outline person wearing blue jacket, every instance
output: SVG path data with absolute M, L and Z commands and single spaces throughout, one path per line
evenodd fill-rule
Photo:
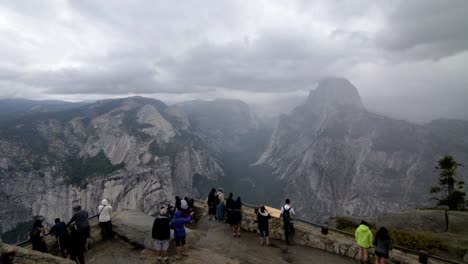
M 171 221 L 171 228 L 174 229 L 174 237 L 176 244 L 176 259 L 181 259 L 182 256 L 188 256 L 186 247 L 185 246 L 186 240 L 185 242 L 186 236 L 185 224 L 191 222 L 192 220 L 193 212 L 186 218 L 183 217 L 181 211 L 176 211 L 174 215 L 174 217 Z M 182 248 L 182 254 L 181 253 L 181 246 Z

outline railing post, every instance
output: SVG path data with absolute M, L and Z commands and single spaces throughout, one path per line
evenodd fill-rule
M 419 263 L 423 264 L 427 264 L 428 262 L 428 254 L 429 256 L 428 252 L 424 251 L 425 250 L 420 250 L 419 253 Z
M 321 233 L 325 235 L 329 234 L 328 233 L 328 226 L 324 225 L 322 225 L 321 228 Z

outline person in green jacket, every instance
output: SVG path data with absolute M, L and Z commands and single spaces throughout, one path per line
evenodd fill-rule
M 368 250 L 372 245 L 373 239 L 373 235 L 370 229 L 369 230 L 369 225 L 366 221 L 362 221 L 358 228 L 356 229 L 355 234 L 355 238 L 357 243 L 359 247 L 358 252 L 360 263 L 368 263 Z

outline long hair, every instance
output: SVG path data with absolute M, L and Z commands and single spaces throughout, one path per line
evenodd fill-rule
M 214 188 L 212 188 L 209 195 L 214 195 L 216 193 L 216 189 Z
M 390 235 L 389 237 L 388 231 L 385 227 L 381 227 L 377 232 L 375 236 L 375 238 L 381 240 L 385 241 L 386 240 L 390 240 Z
M 263 213 L 264 213 L 266 209 L 265 210 L 265 206 L 262 205 L 260 208 L 260 212 Z
M 42 221 L 43 220 L 37 219 L 34 221 L 33 228 L 37 228 L 42 227 Z

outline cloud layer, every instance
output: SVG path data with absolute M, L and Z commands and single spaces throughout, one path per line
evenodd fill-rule
M 203 98 L 241 95 L 246 98 L 268 98 L 260 94 L 296 93 L 312 88 L 320 78 L 332 75 L 344 76 L 354 82 L 364 96 L 395 95 L 426 93 L 467 93 L 468 81 L 465 75 L 468 64 L 468 15 L 468 1 L 461 0 L 445 1 L 430 0 L 400 1 L 353 1 L 349 0 L 323 1 L 221 1 L 217 0 L 197 1 L 96 1 L 92 0 L 72 1 L 57 0 L 39 4 L 29 1 L 12 1 L 0 4 L 0 97 L 54 98 L 75 100 L 140 94 L 158 97 L 189 98 Z

